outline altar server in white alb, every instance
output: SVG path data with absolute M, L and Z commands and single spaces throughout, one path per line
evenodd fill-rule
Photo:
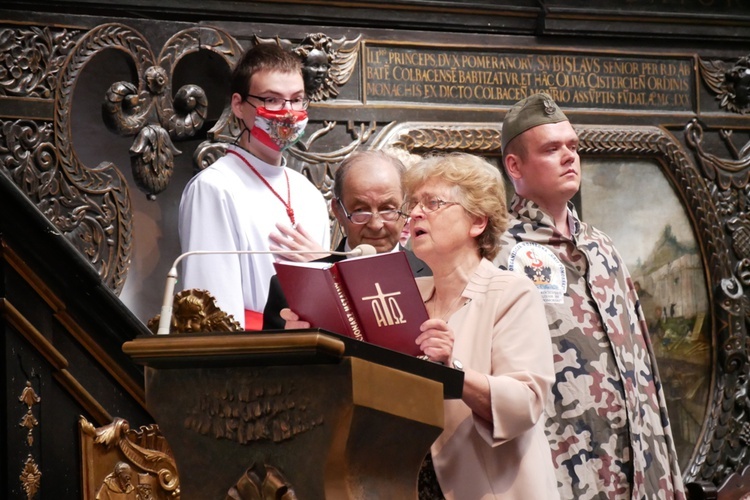
M 305 93 L 301 61 L 293 54 L 273 44 L 260 44 L 248 50 L 233 70 L 230 85 L 232 111 L 241 123 L 241 132 L 235 144 L 228 147 L 226 155 L 195 176 L 185 187 L 179 208 L 179 229 L 182 251 L 265 251 L 283 248 L 298 250 L 322 250 L 330 248 L 330 229 L 327 205 L 320 191 L 303 175 L 288 167 L 282 152 L 303 136 L 307 120 L 308 100 Z M 184 259 L 181 275 L 182 289 L 205 289 L 214 295 L 220 308 L 233 316 L 246 329 L 260 329 L 275 258 L 284 258 L 268 254 L 192 255 Z M 299 261 L 320 257 L 319 253 L 303 257 L 296 255 L 288 257 Z

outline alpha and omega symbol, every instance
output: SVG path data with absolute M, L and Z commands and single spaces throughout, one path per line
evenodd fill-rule
M 362 297 L 362 301 L 370 301 L 373 312 L 379 327 L 386 326 L 390 326 L 407 323 L 403 313 L 397 301 L 396 297 L 402 294 L 401 292 L 383 293 L 380 284 L 376 282 L 375 287 L 377 291 L 377 295 Z

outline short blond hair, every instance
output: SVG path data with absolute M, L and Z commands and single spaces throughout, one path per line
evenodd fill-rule
M 436 181 L 451 185 L 452 197 L 472 216 L 487 217 L 487 225 L 484 231 L 476 238 L 481 257 L 491 260 L 499 253 L 499 238 L 508 226 L 508 216 L 505 186 L 501 173 L 497 168 L 481 157 L 465 153 L 450 153 L 446 154 L 435 154 L 428 156 L 407 170 L 402 179 L 404 190 L 408 199 L 413 192 L 426 183 Z

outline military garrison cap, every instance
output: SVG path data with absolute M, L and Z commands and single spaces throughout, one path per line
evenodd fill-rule
M 503 152 L 508 143 L 513 139 L 525 131 L 540 125 L 557 123 L 569 120 L 548 93 L 538 93 L 525 98 L 512 106 L 504 118 L 501 135 L 501 145 Z

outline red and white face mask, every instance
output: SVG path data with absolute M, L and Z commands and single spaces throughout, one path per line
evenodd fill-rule
M 282 151 L 289 147 L 302 138 L 308 119 L 307 110 L 299 110 L 283 109 L 276 111 L 272 111 L 268 110 L 264 107 L 256 107 L 256 113 L 255 122 L 250 132 L 252 136 L 268 147 L 277 151 Z

